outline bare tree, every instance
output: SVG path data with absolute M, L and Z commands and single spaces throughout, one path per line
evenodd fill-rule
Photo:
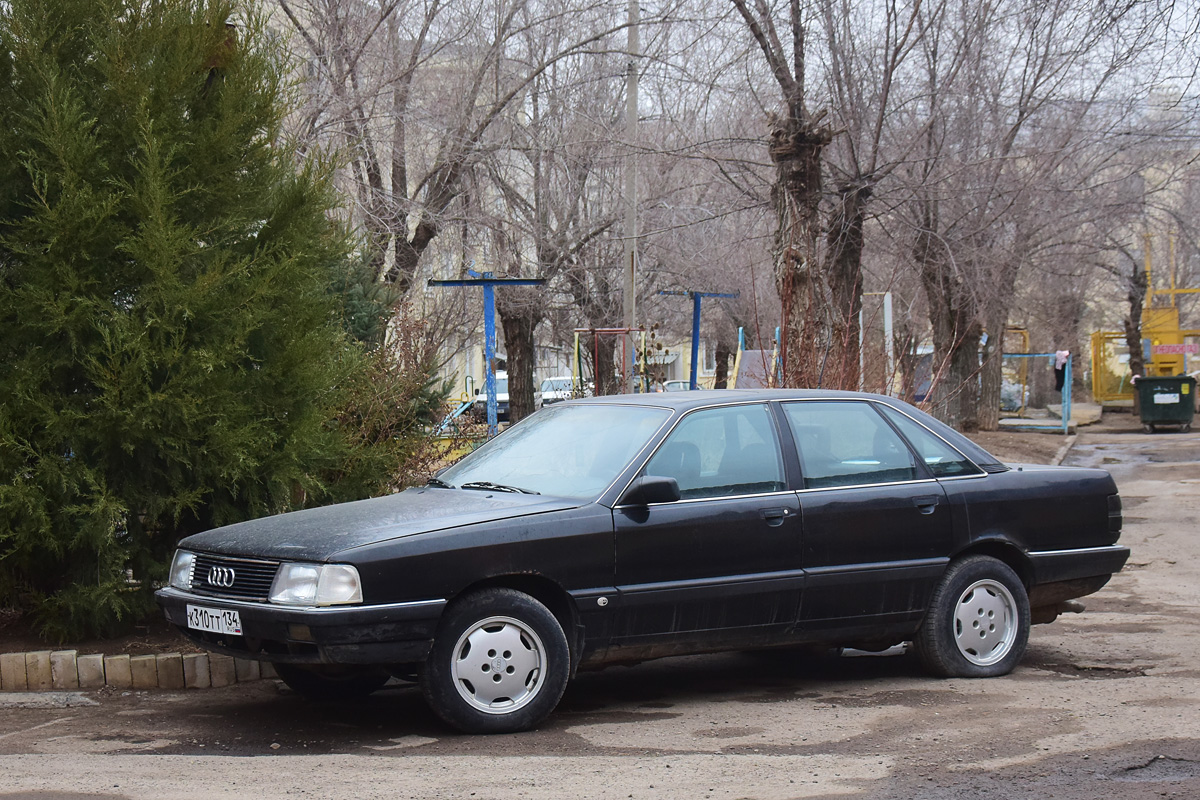
M 523 103 L 531 83 L 560 61 L 591 52 L 623 25 L 620 4 L 607 0 L 531 3 L 526 0 L 382 0 L 376 3 L 336 0 L 276 0 L 293 29 L 300 57 L 309 66 L 308 105 L 301 129 L 312 140 L 347 152 L 350 170 L 343 184 L 354 199 L 359 221 L 367 233 L 375 273 L 404 293 L 412 286 L 421 256 L 445 227 L 453 204 L 464 190 L 464 177 L 489 150 L 489 136 Z M 569 30 L 552 51 L 523 48 L 530 31 Z
M 1056 215 L 1021 215 L 1047 193 L 1047 178 L 1070 170 L 1074 190 L 1086 185 L 1090 176 L 1073 154 L 1095 142 L 1094 113 L 1104 104 L 1106 90 L 1124 76 L 1157 33 L 1155 18 L 1129 6 L 1101 10 L 1088 3 L 1061 0 L 1048 4 L 964 5 L 924 23 L 920 118 L 909 122 L 926 130 L 924 144 L 907 176 L 910 196 L 899 214 L 912 231 L 911 252 L 927 297 L 935 348 L 944 360 L 945 373 L 934 392 L 934 411 L 957 427 L 978 425 L 979 349 L 984 331 L 989 333 L 985 362 L 988 410 L 998 403 L 998 348 L 1020 273 L 1048 236 L 1044 230 Z M 994 414 L 984 424 L 994 425 Z

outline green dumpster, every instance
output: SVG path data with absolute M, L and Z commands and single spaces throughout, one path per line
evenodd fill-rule
M 1190 376 L 1172 376 L 1170 377 L 1143 377 L 1137 379 L 1136 385 L 1139 396 L 1140 415 L 1144 430 L 1149 433 L 1157 430 L 1159 426 L 1176 426 L 1183 432 L 1189 431 L 1195 410 L 1196 396 L 1196 379 Z

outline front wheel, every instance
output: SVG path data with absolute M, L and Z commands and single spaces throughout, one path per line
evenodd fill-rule
M 570 668 L 570 651 L 561 625 L 547 607 L 531 596 L 509 589 L 495 588 L 468 595 L 447 610 L 422 673 L 421 684 L 427 703 L 443 721 L 467 733 L 507 733 L 529 729 L 544 720 L 554 710 L 566 687 Z
M 916 652 L 927 669 L 934 674 L 943 677 L 992 677 L 1010 673 L 1024 653 L 1028 639 L 1031 615 L 1026 591 L 1016 573 L 1000 560 L 985 556 L 970 556 L 952 564 L 935 590 L 927 613 L 914 641 Z

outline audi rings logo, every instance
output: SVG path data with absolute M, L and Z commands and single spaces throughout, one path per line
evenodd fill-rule
M 228 567 L 214 566 L 208 571 L 207 581 L 209 585 L 226 588 L 232 587 L 234 583 L 236 575 L 235 570 Z

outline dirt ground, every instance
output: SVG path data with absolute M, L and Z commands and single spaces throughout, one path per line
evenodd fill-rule
M 1005 463 L 1020 463 L 1049 464 L 1064 444 L 1065 437 L 1060 434 L 1033 432 L 976 432 L 968 435 L 971 439 Z
M 805 661 L 785 653 L 740 653 L 663 660 L 579 675 L 556 713 L 538 730 L 512 736 L 468 737 L 451 734 L 427 711 L 416 688 L 398 683 L 359 703 L 323 704 L 304 701 L 270 680 L 207 691 L 0 696 L 0 800 L 18 800 L 275 798 L 432 798 L 561 800 L 565 798 L 775 800 L 806 798 L 1066 800 L 1200 798 L 1200 631 L 1193 623 L 1200 600 L 1200 434 L 1154 434 L 1083 430 L 1066 463 L 1105 466 L 1115 475 L 1124 499 L 1126 527 L 1121 540 L 1134 550 L 1129 565 L 1086 603 L 1087 612 L 1034 628 L 1026 656 L 1012 675 L 990 680 L 935 680 L 924 675 L 912 655 Z

